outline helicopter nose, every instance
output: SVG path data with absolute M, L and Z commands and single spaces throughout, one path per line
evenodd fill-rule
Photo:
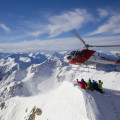
M 64 61 L 68 63 L 72 58 L 71 56 L 65 56 L 64 59 Z

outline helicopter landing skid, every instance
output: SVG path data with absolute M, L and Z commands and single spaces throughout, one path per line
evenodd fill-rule
M 72 67 L 72 70 L 76 71 L 85 72 L 90 72 L 91 69 L 96 69 L 96 64 L 91 64 L 93 65 L 87 64 L 82 64 L 84 65 L 80 65 L 76 67 Z

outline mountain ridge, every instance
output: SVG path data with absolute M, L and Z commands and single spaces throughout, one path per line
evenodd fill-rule
M 93 69 L 83 68 L 79 66 L 75 66 L 78 70 L 73 70 L 74 65 L 70 65 L 66 63 L 64 63 L 63 58 L 66 53 L 47 53 L 41 52 L 43 53 L 34 53 L 26 54 L 28 53 L 10 54 L 6 54 L 0 53 L 0 72 L 1 76 L 0 83 L 0 103 L 5 103 L 6 108 L 0 109 L 0 116 L 1 120 L 19 120 L 27 118 L 29 114 L 31 109 L 37 106 L 41 109 L 43 114 L 40 116 L 35 116 L 35 120 L 43 119 L 41 120 L 51 119 L 56 120 L 73 120 L 73 119 L 77 120 L 81 118 L 88 120 L 105 120 L 103 119 L 109 120 L 107 119 L 111 118 L 104 114 L 104 119 L 101 118 L 102 111 L 97 108 L 101 109 L 105 106 L 98 106 L 105 103 L 108 98 L 113 101 L 113 95 L 118 104 L 119 96 L 120 87 L 119 89 L 120 81 L 119 83 L 120 74 L 119 69 L 115 69 L 120 66 L 110 66 L 108 69 L 107 66 L 97 66 L 97 69 Z M 97 105 L 98 100 L 97 98 L 98 96 L 101 101 L 103 96 L 95 91 L 94 92 L 81 90 L 76 83 L 77 77 L 80 81 L 83 78 L 86 82 L 88 79 L 97 80 L 101 79 L 104 83 L 103 86 L 107 96 L 104 99 L 101 103 Z M 116 108 L 117 106 L 112 102 L 114 108 L 116 109 L 114 110 L 110 107 L 109 113 L 111 114 L 114 112 L 115 115 L 112 117 L 116 120 L 119 118 L 118 111 L 120 107 Z M 70 111 L 71 105 L 77 110 Z M 55 116 L 54 110 L 59 111 Z M 81 105 L 79 101 L 81 98 L 83 105 Z M 112 89 L 115 90 L 112 95 L 111 92 Z M 22 112 L 29 108 L 28 112 Z M 120 54 L 114 55 L 119 58 Z M 94 105 L 94 109 L 96 109 L 96 111 L 93 110 L 92 105 Z M 87 112 L 87 107 L 91 110 Z M 14 111 L 16 111 L 16 115 L 14 117 Z M 107 105 L 111 105 L 110 101 Z M 81 107 L 81 109 L 78 108 L 77 105 Z M 6 113 L 10 110 L 10 114 Z M 65 114 L 70 114 L 70 117 Z M 64 115 L 62 111 L 66 112 L 65 113 Z M 61 117 L 57 114 L 60 113 Z M 63 107 L 59 106 L 63 104 Z M 108 111 L 103 111 L 106 113 Z M 91 113 L 91 117 L 89 113 L 89 112 Z M 84 112 L 81 111 L 84 109 Z M 74 115 L 71 113 L 74 112 Z M 111 90 L 107 90 L 107 89 L 111 89 Z M 70 103 L 70 99 L 72 99 L 71 101 Z M 23 101 L 27 101 L 24 103 Z M 74 90 L 74 96 L 73 92 Z

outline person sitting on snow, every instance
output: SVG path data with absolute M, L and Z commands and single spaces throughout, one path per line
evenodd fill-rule
M 89 80 L 87 83 L 87 88 L 93 91 L 94 90 L 93 85 L 90 79 Z
M 92 84 L 94 89 L 98 91 L 98 85 L 97 81 L 93 80 Z
M 92 82 L 93 88 L 95 88 L 96 81 L 95 83 L 94 79 Z
M 98 85 L 99 92 L 103 94 L 102 87 L 103 81 L 102 83 L 100 79 Z
M 80 80 L 79 82 L 77 78 L 77 83 L 79 83 L 81 88 L 84 89 L 86 88 L 87 84 L 84 80 L 85 79 L 81 79 L 81 83 Z

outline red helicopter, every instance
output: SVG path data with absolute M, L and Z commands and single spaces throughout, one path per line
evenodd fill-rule
M 64 61 L 71 64 L 77 65 L 86 64 L 84 65 L 97 64 L 119 64 L 120 66 L 120 59 L 118 60 L 116 60 L 100 56 L 99 53 L 94 50 L 90 50 L 87 48 L 92 47 L 120 47 L 120 45 L 90 45 L 85 43 L 85 42 L 75 30 L 72 30 L 72 32 L 84 45 L 85 47 L 86 48 L 80 51 L 76 50 L 78 51 L 73 51 L 69 53 L 68 54 L 68 55 L 64 57 Z

